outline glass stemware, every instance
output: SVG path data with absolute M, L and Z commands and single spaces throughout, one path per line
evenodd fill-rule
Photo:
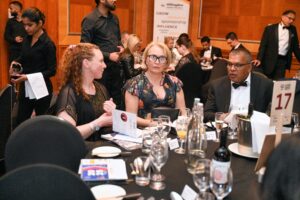
M 161 137 L 165 137 L 166 138 L 169 133 L 171 129 L 171 121 L 169 116 L 165 115 L 160 115 L 158 118 L 159 133 L 161 134 Z
M 220 132 L 223 126 L 224 120 L 223 121 L 222 116 L 224 113 L 222 112 L 216 112 L 215 115 L 215 122 L 216 134 L 216 138 L 215 142 L 219 142 L 220 141 L 219 138 Z
M 181 154 L 185 154 L 185 149 L 183 148 L 183 144 L 186 140 L 187 133 L 188 119 L 187 117 L 183 116 L 179 116 L 176 122 L 176 129 L 177 135 L 179 139 L 180 143 L 180 148 L 175 149 L 175 153 Z
M 154 135 L 153 137 L 150 155 L 151 162 L 154 167 L 156 168 L 157 172 L 157 174 L 154 174 L 151 179 L 153 181 L 150 186 L 152 189 L 157 190 L 163 190 L 166 186 L 164 182 L 162 182 L 161 177 L 161 168 L 166 164 L 168 157 L 168 146 L 166 138 L 160 137 L 158 135 Z
M 23 69 L 20 63 L 16 63 L 12 64 L 12 74 L 9 76 L 13 79 L 17 79 L 19 78 L 18 74 L 19 76 L 23 71 Z M 17 90 L 17 85 L 15 84 L 14 83 L 15 92 L 19 92 Z
M 231 168 L 226 167 L 222 166 L 216 166 L 215 168 L 211 169 L 211 174 L 210 187 L 212 191 L 218 200 L 221 200 L 227 196 L 232 190 L 233 179 L 232 172 Z
M 294 127 L 291 127 L 295 129 L 293 131 L 297 132 L 298 130 L 299 132 L 299 117 L 298 113 L 292 113 L 291 124 L 293 124 Z
M 193 180 L 195 185 L 199 190 L 198 200 L 213 200 L 214 198 L 214 197 L 211 193 L 207 192 L 206 192 L 208 188 L 209 190 L 210 184 L 210 162 L 212 162 L 208 159 L 200 159 L 196 161 L 195 167 L 195 171 L 193 175 Z

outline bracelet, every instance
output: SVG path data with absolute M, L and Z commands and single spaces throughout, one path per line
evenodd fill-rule
M 98 131 L 100 128 L 100 126 L 93 124 L 95 123 L 90 122 L 89 125 L 92 131 L 93 132 Z

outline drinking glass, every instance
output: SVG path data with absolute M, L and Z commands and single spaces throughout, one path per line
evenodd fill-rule
M 20 63 L 15 63 L 13 64 L 12 65 L 12 74 L 9 76 L 13 79 L 15 79 L 19 78 L 18 74 L 19 76 L 23 71 L 23 69 Z M 15 83 L 14 86 L 15 92 L 19 92 L 17 90 L 17 86 Z
M 168 146 L 166 138 L 160 137 L 155 134 L 153 137 L 151 148 L 150 157 L 152 165 L 156 168 L 157 172 L 157 174 L 153 175 L 151 179 L 153 181 L 150 186 L 152 189 L 157 190 L 163 190 L 165 187 L 166 186 L 164 182 L 163 183 L 160 177 L 161 177 L 161 168 L 166 164 L 168 157 Z
M 175 153 L 181 154 L 185 154 L 185 149 L 183 148 L 183 144 L 186 140 L 187 130 L 188 122 L 188 118 L 184 116 L 179 116 L 176 122 L 176 129 L 177 135 L 179 139 L 180 143 L 180 148 L 175 149 Z
M 215 115 L 215 122 L 216 134 L 216 138 L 215 142 L 219 142 L 220 140 L 219 141 L 220 132 L 223 126 L 224 120 L 223 121 L 222 116 L 224 113 L 222 112 L 216 112 Z
M 237 139 L 237 126 L 238 122 L 237 119 L 236 114 L 234 114 L 228 123 L 228 138 L 231 139 Z M 234 106 L 231 105 L 229 108 L 228 112 L 231 113 L 235 113 L 237 109 L 239 109 L 238 107 Z
M 211 174 L 210 187 L 212 191 L 218 200 L 222 200 L 224 198 L 232 191 L 232 187 L 233 179 L 232 172 L 231 168 L 229 168 L 225 166 L 216 166 L 212 169 L 211 170 Z
M 299 117 L 297 113 L 292 113 L 292 114 L 291 118 L 292 117 L 291 121 L 292 119 L 291 124 L 295 125 L 294 126 L 294 131 L 297 131 L 295 132 L 299 131 Z
M 206 192 L 210 185 L 210 160 L 208 159 L 200 159 L 196 161 L 195 168 L 195 172 L 193 175 L 193 180 L 195 185 L 199 190 L 198 200 L 213 200 L 214 198 L 214 197 L 211 193 L 207 192 Z
M 161 137 L 165 137 L 166 138 L 169 133 L 171 129 L 171 121 L 169 116 L 165 115 L 160 115 L 158 118 L 158 125 L 160 128 L 159 132 L 161 136 Z

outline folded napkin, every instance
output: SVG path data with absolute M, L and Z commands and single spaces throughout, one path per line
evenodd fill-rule
M 39 73 L 28 74 L 26 75 L 28 80 L 26 81 L 25 82 L 25 96 L 30 98 L 31 99 L 40 99 L 48 95 L 49 95 L 49 93 L 43 76 L 42 73 L 39 72 Z

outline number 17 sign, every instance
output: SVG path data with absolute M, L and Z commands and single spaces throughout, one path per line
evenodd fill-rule
M 283 118 L 282 125 L 290 124 L 293 105 L 295 94 L 296 81 L 292 80 L 290 81 L 277 81 L 274 83 L 273 92 L 272 102 L 271 115 L 271 119 L 270 126 L 274 126 L 277 122 L 282 113 L 283 114 Z

